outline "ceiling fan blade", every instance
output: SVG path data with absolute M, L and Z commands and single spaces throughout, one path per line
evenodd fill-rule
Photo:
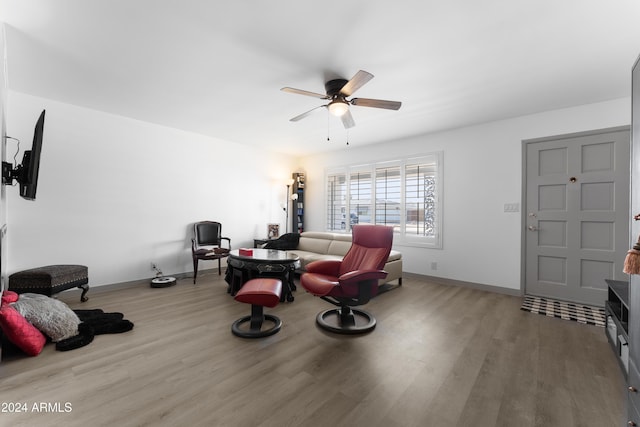
M 303 113 L 290 119 L 290 121 L 295 122 L 300 120 L 306 117 L 312 113 L 313 112 L 321 108 L 325 108 L 327 106 L 325 105 L 321 105 Z
M 369 81 L 375 76 L 363 70 L 359 70 L 340 90 L 340 94 L 346 96 L 350 96 L 361 87 Z
M 383 100 L 364 98 L 354 98 L 349 102 L 353 105 L 368 107 L 387 109 L 396 110 L 400 109 L 402 102 Z
M 282 91 L 294 94 L 298 94 L 308 96 L 314 97 L 322 99 L 329 99 L 329 97 L 325 94 L 321 94 L 304 90 L 297 89 L 289 87 L 285 87 L 281 88 L 281 92 Z
M 345 128 L 346 130 L 355 126 L 355 123 L 353 118 L 349 110 L 347 110 L 341 117 L 342 122 Z

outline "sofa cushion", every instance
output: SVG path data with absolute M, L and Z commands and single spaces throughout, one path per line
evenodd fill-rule
M 335 255 L 344 256 L 348 252 L 352 245 L 351 236 L 348 236 L 349 239 L 347 241 L 341 240 L 332 240 L 327 251 L 328 254 Z
M 389 255 L 387 262 L 395 261 L 398 260 L 402 259 L 402 256 L 401 252 L 394 250 L 392 250 Z
M 351 243 L 352 241 L 352 236 L 351 234 L 339 233 L 326 233 L 332 235 L 332 239 L 338 241 L 343 241 Z
M 332 240 L 337 233 L 326 232 L 310 231 L 306 231 L 302 233 L 301 232 L 301 237 L 312 238 L 317 239 Z
M 297 250 L 300 250 L 320 254 L 327 254 L 329 246 L 332 240 L 332 239 L 314 237 L 303 234 L 300 238 Z M 314 233 L 308 233 L 311 234 L 316 234 Z

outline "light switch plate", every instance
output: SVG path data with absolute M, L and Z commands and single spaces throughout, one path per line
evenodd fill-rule
M 504 212 L 519 212 L 519 203 L 505 203 L 504 206 Z

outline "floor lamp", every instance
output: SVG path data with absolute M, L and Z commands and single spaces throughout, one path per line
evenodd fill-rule
M 286 185 L 287 190 L 285 198 L 285 208 L 284 206 L 286 220 L 285 218 L 285 233 L 288 233 L 289 215 L 289 192 L 291 184 L 290 183 Z

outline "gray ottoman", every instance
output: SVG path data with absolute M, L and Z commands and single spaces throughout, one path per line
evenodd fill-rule
M 73 288 L 81 288 L 82 292 L 80 300 L 84 302 L 88 300 L 87 293 L 89 289 L 88 282 L 88 267 L 81 265 L 51 265 L 17 272 L 9 276 L 9 290 L 19 293 L 33 293 L 46 295 L 50 297 L 57 293 Z

